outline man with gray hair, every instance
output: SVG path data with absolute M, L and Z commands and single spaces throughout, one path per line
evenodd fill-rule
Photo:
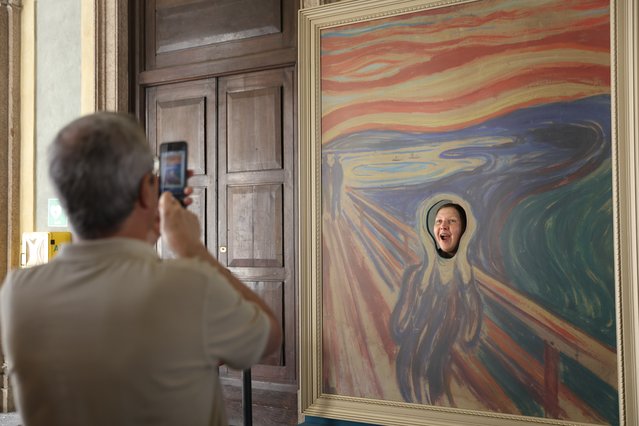
M 103 111 L 76 119 L 60 131 L 50 147 L 49 176 L 68 215 L 74 237 L 50 263 L 9 273 L 0 292 L 0 315 L 2 340 L 17 407 L 26 426 L 227 425 L 217 368 L 221 362 L 237 369 L 246 369 L 281 346 L 281 327 L 269 307 L 226 269 L 209 252 L 201 241 L 198 217 L 187 210 L 168 192 L 158 196 L 158 178 L 154 172 L 154 159 L 143 130 L 131 116 Z M 159 259 L 153 245 L 159 236 L 178 258 L 169 260 Z

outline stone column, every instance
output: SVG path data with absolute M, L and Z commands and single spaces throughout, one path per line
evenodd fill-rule
M 95 38 L 96 44 L 95 49 L 96 53 L 95 86 L 96 110 L 105 110 L 126 112 L 130 110 L 129 63 L 129 39 L 128 28 L 129 12 L 127 0 L 95 0 Z
M 18 266 L 20 245 L 19 224 L 19 207 L 20 199 L 19 188 L 20 166 L 20 53 L 21 11 L 22 5 L 21 0 L 0 0 L 0 280 L 3 280 L 8 270 Z M 7 412 L 14 409 L 3 357 L 2 358 L 2 369 L 0 377 L 0 411 Z

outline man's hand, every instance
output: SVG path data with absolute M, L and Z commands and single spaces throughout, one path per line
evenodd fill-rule
M 159 201 L 160 229 L 163 239 L 171 250 L 179 257 L 201 257 L 203 253 L 207 251 L 200 239 L 200 224 L 196 215 L 180 205 L 170 192 L 165 192 L 160 197 Z

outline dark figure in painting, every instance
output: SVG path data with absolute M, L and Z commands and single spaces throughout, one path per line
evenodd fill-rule
M 463 201 L 451 202 L 449 194 L 445 200 L 437 202 L 427 200 L 418 211 L 418 231 L 423 249 L 423 257 L 420 264 L 411 266 L 405 271 L 399 296 L 391 317 L 391 332 L 399 347 L 396 362 L 397 381 L 405 401 L 438 405 L 446 404 L 442 399 L 445 395 L 450 406 L 455 406 L 451 388 L 453 347 L 457 344 L 460 350 L 467 350 L 476 344 L 480 334 L 482 318 L 482 305 L 480 296 L 467 255 L 467 247 L 475 228 L 471 215 L 467 215 L 468 207 L 462 208 Z
M 336 219 L 340 213 L 341 210 L 340 203 L 343 187 L 343 172 L 342 167 L 341 160 L 338 154 L 333 154 L 331 159 L 332 165 L 332 179 L 331 186 L 332 184 L 331 195 L 331 218 Z
M 323 168 L 322 184 L 326 188 L 322 194 L 326 194 L 323 201 L 325 204 L 324 211 L 330 208 L 330 215 L 331 219 L 336 219 L 340 212 L 340 201 L 343 183 L 343 171 L 339 156 L 335 153 L 328 153 L 325 157 L 325 161 Z

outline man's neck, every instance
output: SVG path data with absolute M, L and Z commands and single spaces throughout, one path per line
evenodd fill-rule
M 99 239 L 122 238 L 126 238 L 138 240 L 146 242 L 153 245 L 155 241 L 150 241 L 149 234 L 149 227 L 148 220 L 140 210 L 134 209 L 130 215 L 123 221 L 116 231 L 100 237 Z M 74 233 L 73 240 L 78 242 L 85 241 L 91 241 Z

